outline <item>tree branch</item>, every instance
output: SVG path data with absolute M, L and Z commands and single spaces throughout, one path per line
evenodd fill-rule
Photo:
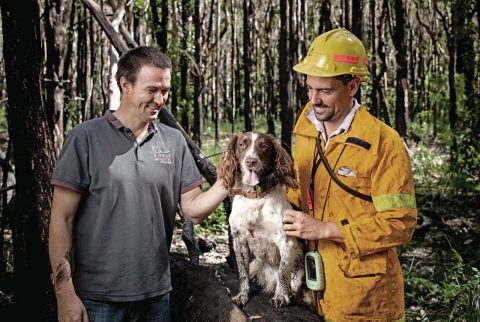
M 107 18 L 99 6 L 95 1 L 91 0 L 82 0 L 82 1 L 92 13 L 111 42 L 119 54 L 121 55 L 128 51 L 128 47 L 118 35 L 118 34 L 113 27 L 111 23 Z

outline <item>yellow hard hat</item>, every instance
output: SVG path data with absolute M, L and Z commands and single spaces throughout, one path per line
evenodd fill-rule
M 296 71 L 307 75 L 323 77 L 330 77 L 347 74 L 353 75 L 364 81 L 368 80 L 369 72 L 367 68 L 367 61 L 366 50 L 362 42 L 353 34 L 349 31 L 343 28 L 338 28 L 322 34 L 315 39 L 311 45 L 305 58 L 292 68 Z

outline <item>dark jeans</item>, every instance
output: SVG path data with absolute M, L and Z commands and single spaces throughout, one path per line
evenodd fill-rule
M 166 294 L 143 300 L 131 302 L 108 302 L 92 300 L 82 300 L 82 301 L 86 308 L 88 316 L 89 322 L 170 322 L 170 308 L 169 293 Z

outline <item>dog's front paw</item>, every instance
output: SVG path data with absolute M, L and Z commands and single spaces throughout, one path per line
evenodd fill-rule
M 286 294 L 279 293 L 275 293 L 274 297 L 271 299 L 271 303 L 277 308 L 288 305 L 290 302 L 290 297 Z
M 234 303 L 238 305 L 243 306 L 247 303 L 249 299 L 248 294 L 244 292 L 241 292 L 232 298 L 232 299 Z

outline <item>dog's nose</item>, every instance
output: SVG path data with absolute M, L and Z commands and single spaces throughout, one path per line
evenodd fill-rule
M 255 158 L 246 158 L 245 161 L 246 166 L 248 167 L 252 167 L 256 165 L 257 161 Z

